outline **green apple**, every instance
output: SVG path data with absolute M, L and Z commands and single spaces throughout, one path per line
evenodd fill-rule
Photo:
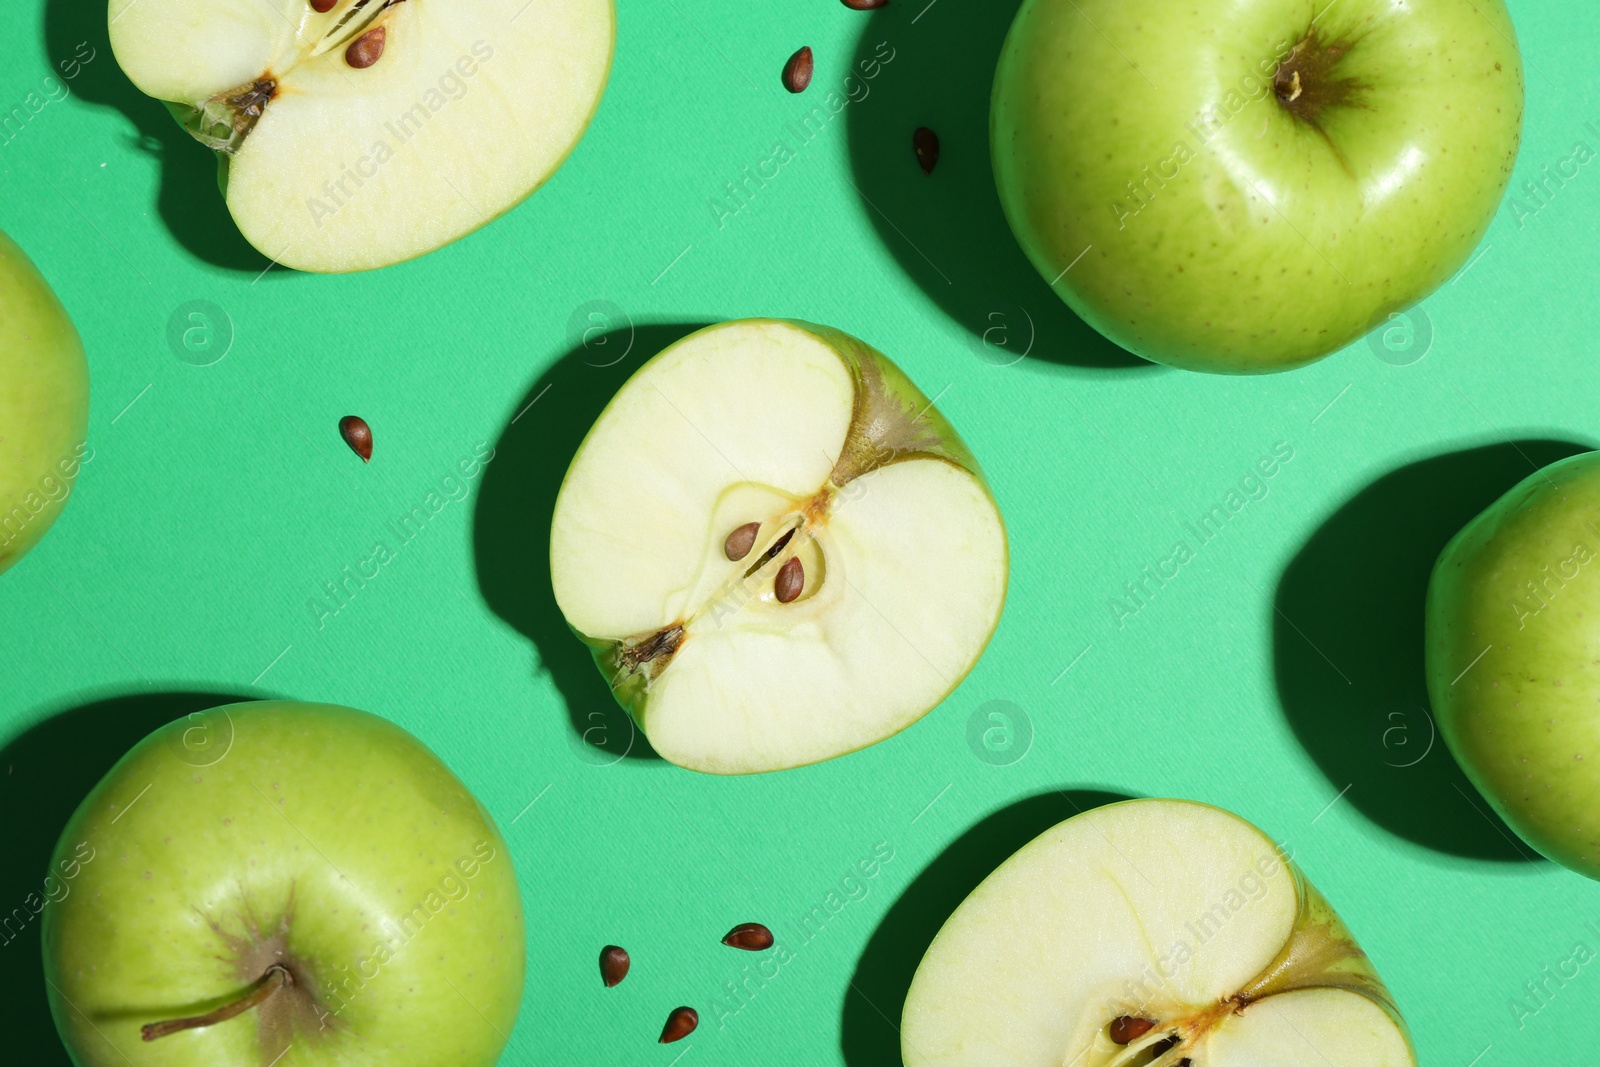
M 89 382 L 84 349 L 70 318 L 39 271 L 11 239 L 0 232 L 0 573 L 8 569 L 43 536 L 64 508 L 86 453 Z
M 272 261 L 307 271 L 336 272 L 376 268 L 424 254 L 467 234 L 514 207 L 555 172 L 579 140 L 599 104 L 610 68 L 616 20 L 610 0 L 110 0 L 110 40 L 118 62 L 139 90 L 164 102 L 197 139 L 218 152 L 226 204 L 245 238 Z
M 511 857 L 491 819 L 462 783 L 418 740 L 385 720 L 349 708 L 277 701 L 230 705 L 165 725 L 134 746 L 90 793 L 68 823 L 52 859 L 42 930 L 45 971 L 56 1025 L 78 1067 L 356 1067 L 488 1067 L 498 1061 L 518 1012 L 524 973 L 524 924 Z
M 991 113 L 992 156 L 1000 199 L 1023 251 L 1075 312 L 1111 340 L 1146 359 L 1199 370 L 1247 374 L 1291 368 L 1330 354 L 1426 296 L 1461 268 L 1489 225 L 1511 174 L 1520 136 L 1524 81 L 1514 29 L 1502 0 L 1265 0 L 1228 4 L 1175 4 L 1167 0 L 1025 0 L 1008 36 L 997 70 Z
M 927 398 L 882 354 L 838 329 L 759 318 L 711 326 L 671 346 L 637 370 L 604 410 L 573 458 L 556 501 L 550 536 L 554 595 L 568 623 L 589 646 L 618 700 L 632 712 L 658 754 L 681 766 L 722 775 L 768 771 L 817 762 L 867 746 L 911 725 L 952 691 L 975 664 L 998 624 L 1007 585 L 1007 543 L 999 510 L 969 449 Z
M 1591 878 L 1600 878 L 1600 675 L 1596 650 L 1600 645 L 1600 453 L 1591 452 L 1558 461 L 1529 476 L 1470 522 L 1444 547 L 1430 579 L 1426 611 L 1426 664 L 1428 688 L 1439 731 L 1467 775 L 1505 822 L 1541 854 Z
M 1405 1023 L 1375 969 L 1331 907 L 1270 838 L 1240 817 L 1207 805 L 1179 800 L 1133 800 L 1087 811 L 1045 832 L 1002 864 L 951 915 L 926 952 L 907 994 L 901 1032 L 904 1063 L 913 1067 L 1416 1067 Z

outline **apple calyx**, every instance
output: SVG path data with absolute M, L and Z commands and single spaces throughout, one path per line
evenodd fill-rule
M 224 155 L 236 155 L 263 115 L 268 104 L 278 96 L 282 74 L 268 69 L 251 80 L 196 103 L 168 103 L 181 125 L 199 142 Z M 338 48 L 343 50 L 343 63 L 357 70 L 369 68 L 382 57 L 386 36 L 382 15 L 404 0 L 357 0 L 336 18 L 332 27 L 300 59 L 311 59 Z M 310 0 L 311 7 L 319 14 L 330 14 L 339 3 Z M 283 69 L 287 70 L 296 65 L 293 61 Z
M 1292 867 L 1301 906 L 1294 928 L 1278 955 L 1239 992 L 1185 1017 L 1165 1021 L 1145 1015 L 1121 1015 L 1109 1021 L 1107 1029 L 1112 1042 L 1126 1047 L 1103 1067 L 1180 1067 L 1192 1063 L 1189 1056 L 1228 1016 L 1241 1015 L 1254 1004 L 1276 995 L 1317 988 L 1346 990 L 1371 1000 L 1397 1021 L 1401 1021 L 1400 1011 L 1363 950 L 1320 892 L 1306 880 L 1298 869 Z
M 1273 76 L 1273 92 L 1280 105 L 1297 119 L 1321 131 L 1319 117 L 1330 108 L 1347 105 L 1361 106 L 1359 96 L 1367 87 L 1362 81 L 1338 74 L 1340 62 L 1350 49 L 1349 43 L 1325 40 L 1318 28 L 1313 26 L 1295 45 L 1287 57 L 1281 61 Z
M 277 990 L 295 984 L 289 968 L 280 963 L 272 963 L 244 995 L 209 1012 L 199 1015 L 143 1025 L 141 1029 L 142 1040 L 148 1042 L 185 1030 L 201 1028 L 224 1022 L 265 1003 Z

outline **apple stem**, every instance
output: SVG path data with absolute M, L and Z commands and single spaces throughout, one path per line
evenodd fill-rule
M 147 1042 L 181 1031 L 209 1026 L 226 1021 L 262 1004 L 279 989 L 293 983 L 292 975 L 283 964 L 273 963 L 243 997 L 205 1014 L 144 1025 L 141 1029 L 142 1039 Z

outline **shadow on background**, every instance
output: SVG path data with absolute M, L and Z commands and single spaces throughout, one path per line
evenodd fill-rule
M 111 51 L 105 5 L 84 0 L 48 0 L 45 22 L 45 53 L 52 72 L 77 98 L 121 111 L 136 128 L 135 146 L 161 162 L 161 186 L 156 205 L 165 226 L 185 249 L 208 264 L 255 274 L 267 267 L 269 261 L 247 243 L 231 218 L 218 185 L 216 156 L 192 138 L 170 115 L 162 103 L 144 95 L 126 78 Z M 26 137 L 38 132 L 25 129 L 20 136 Z
M 1131 798 L 1100 790 L 1076 789 L 1038 794 L 1012 804 L 978 822 L 932 861 L 891 906 L 861 955 L 844 1000 L 841 1045 L 848 1067 L 880 1067 L 902 1063 L 898 1030 L 903 1006 L 913 975 L 931 941 L 954 910 L 1003 861 L 1047 829 L 1084 811 Z
M 1492 860 L 1539 859 L 1495 815 L 1464 776 L 1437 732 L 1429 709 L 1424 668 L 1424 616 L 1427 582 L 1440 551 L 1461 527 L 1537 468 L 1591 448 L 1563 441 L 1527 440 L 1440 455 L 1396 470 L 1361 491 L 1320 528 L 1289 564 L 1275 594 L 1274 648 L 1277 688 L 1291 726 L 1336 790 L 1350 786 L 1344 798 L 1374 822 L 1415 843 L 1450 854 Z
M 991 171 L 988 132 L 990 92 L 1002 44 L 1021 0 L 942 0 L 937 5 L 891 4 L 873 14 L 857 48 L 852 79 L 844 86 L 815 86 L 812 92 L 847 89 L 857 100 L 845 108 L 853 178 L 879 236 L 909 276 L 947 313 L 971 333 L 975 357 L 1003 367 L 1023 356 L 1087 368 L 1160 370 L 1109 341 L 1075 315 L 1028 262 L 1005 221 Z M 912 148 L 913 131 L 925 125 L 940 137 L 940 160 L 930 176 L 921 171 Z M 871 81 L 861 75 L 878 69 Z
M 0 826 L 0 908 L 15 921 L 18 912 L 30 915 L 29 894 L 41 894 L 53 847 L 73 812 L 91 789 L 127 750 L 157 727 L 191 713 L 252 698 L 228 694 L 182 691 L 133 694 L 95 701 L 60 713 L 32 727 L 0 749 L 0 810 L 7 813 Z M 0 945 L 0 1033 L 5 1034 L 6 1061 L 36 1067 L 72 1067 L 55 1029 L 46 998 L 41 956 L 40 916 L 32 916 L 18 936 Z
M 543 669 L 549 672 L 565 703 L 581 759 L 598 765 L 624 757 L 659 759 L 612 696 L 588 650 L 567 625 L 554 599 L 549 564 L 550 528 L 556 497 L 567 469 L 586 433 L 622 384 L 647 359 L 705 324 L 641 324 L 592 336 L 559 359 L 527 392 L 500 438 L 480 490 L 474 518 L 474 550 L 481 593 L 492 610 L 536 645 Z

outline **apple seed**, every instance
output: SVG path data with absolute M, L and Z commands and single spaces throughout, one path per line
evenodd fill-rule
M 759 522 L 750 522 L 736 528 L 727 536 L 724 546 L 725 555 L 731 561 L 741 560 L 751 551 L 761 525 Z
M 1154 1027 L 1155 1022 L 1149 1019 L 1126 1016 L 1119 1016 L 1111 1022 L 1109 1029 L 1111 1039 L 1119 1045 L 1127 1045 L 1141 1037 Z
M 791 93 L 802 93 L 809 85 L 813 77 L 814 63 L 812 50 L 808 45 L 797 50 L 784 65 L 782 76 L 783 85 Z
M 780 603 L 790 603 L 800 595 L 804 586 L 804 569 L 799 557 L 791 557 L 780 568 L 775 579 L 774 586 L 776 597 Z
M 939 159 L 940 145 L 938 137 L 932 130 L 925 127 L 918 127 L 913 134 L 913 147 L 917 161 L 925 173 L 931 175 Z
M 373 436 L 369 425 L 359 416 L 349 415 L 340 419 L 339 430 L 342 440 L 365 462 L 370 462 L 373 448 Z
M 364 69 L 370 67 L 377 62 L 383 53 L 386 36 L 385 26 L 379 26 L 364 33 L 348 46 L 345 52 L 345 59 L 348 65 L 357 69 Z
M 866 10 L 873 10 L 887 6 L 889 0 L 842 0 L 844 6 L 853 10 L 863 11 Z
M 696 1029 L 699 1019 L 697 1011 L 691 1007 L 681 1006 L 671 1012 L 659 1038 L 659 1043 L 672 1043 L 686 1037 Z
M 744 923 L 735 927 L 726 934 L 722 940 L 723 945 L 749 951 L 761 951 L 772 947 L 774 943 L 774 936 L 769 928 L 759 923 Z
M 318 13 L 326 13 L 332 9 L 338 0 L 309 0 L 311 8 Z
M 607 945 L 601 951 L 599 960 L 602 978 L 605 986 L 611 988 L 622 982 L 629 972 L 631 961 L 628 952 L 619 946 Z

